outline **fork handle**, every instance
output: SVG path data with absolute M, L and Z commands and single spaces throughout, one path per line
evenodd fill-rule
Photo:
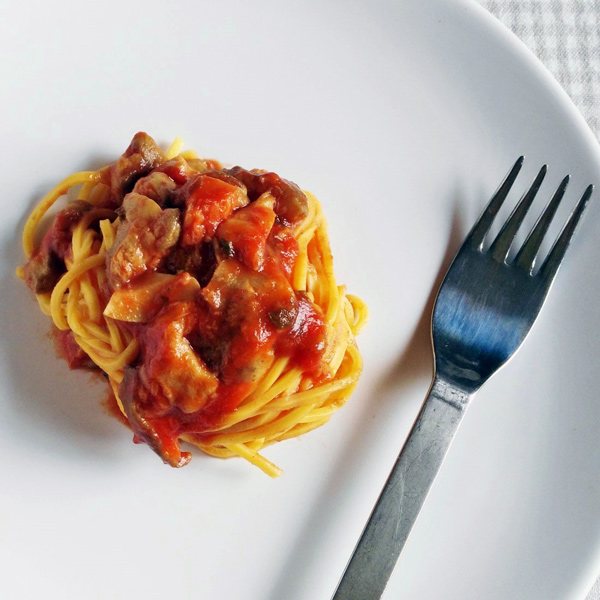
M 374 508 L 332 600 L 376 600 L 381 598 L 402 549 L 407 539 L 473 395 L 457 388 L 445 381 L 435 377 L 425 401 Z

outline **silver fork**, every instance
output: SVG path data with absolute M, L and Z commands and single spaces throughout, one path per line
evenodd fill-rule
M 536 269 L 536 256 L 567 187 L 569 176 L 565 177 L 513 260 L 507 261 L 514 238 L 544 179 L 547 169 L 543 166 L 530 188 L 523 196 L 488 249 L 484 250 L 484 241 L 525 160 L 520 157 L 470 232 L 454 260 L 439 290 L 433 313 L 432 332 L 435 360 L 435 374 L 427 397 L 382 491 L 332 600 L 374 600 L 380 598 L 459 425 L 475 393 L 519 348 L 533 325 L 545 300 L 593 189 L 591 185 L 585 190 L 543 263 Z

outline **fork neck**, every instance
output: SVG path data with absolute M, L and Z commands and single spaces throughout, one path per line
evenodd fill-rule
M 434 376 L 429 392 L 428 397 L 433 397 L 442 402 L 454 408 L 460 412 L 464 412 L 469 405 L 471 400 L 475 393 L 473 390 L 467 390 L 437 373 Z
M 469 356 L 470 352 L 466 352 L 461 348 L 461 344 L 451 345 L 447 343 L 442 352 L 438 350 L 435 354 L 435 372 L 434 379 L 439 379 L 456 389 L 471 395 L 475 394 L 497 369 L 501 360 L 494 356 L 491 360 L 487 353 L 478 350 L 475 351 L 476 359 Z

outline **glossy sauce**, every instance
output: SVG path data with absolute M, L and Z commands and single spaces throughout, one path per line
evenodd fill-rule
M 189 461 L 189 454 L 180 450 L 178 438 L 183 434 L 209 435 L 254 389 L 277 357 L 289 357 L 289 362 L 315 381 L 328 378 L 321 368 L 327 330 L 320 310 L 305 293 L 293 289 L 292 276 L 298 255 L 298 245 L 293 232 L 307 215 L 307 199 L 298 187 L 274 174 L 238 168 L 222 170 L 216 162 L 204 161 L 200 173 L 180 157 L 167 162 L 146 139 L 139 138 L 106 174 L 112 189 L 110 202 L 122 216 L 114 247 L 107 257 L 107 271 L 125 275 L 112 280 L 108 292 L 110 313 L 139 341 L 141 351 L 138 360 L 126 368 L 119 394 L 136 441 L 146 442 L 169 464 L 180 467 Z M 144 223 L 136 224 L 136 210 L 129 208 L 125 216 L 119 208 L 132 189 L 128 203 L 143 193 L 151 199 L 152 223 L 169 223 L 168 235 L 178 234 L 176 242 L 161 246 L 161 235 L 127 234 L 144 230 Z M 121 262 L 127 256 L 152 256 L 146 269 L 132 270 Z M 79 356 L 66 336 L 62 345 L 71 366 L 78 367 Z

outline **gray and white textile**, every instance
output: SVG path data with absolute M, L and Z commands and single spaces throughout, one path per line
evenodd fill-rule
M 532 50 L 558 81 L 566 91 L 585 118 L 598 139 L 600 139 L 600 0 L 479 0 L 479 3 L 506 25 L 510 29 Z

